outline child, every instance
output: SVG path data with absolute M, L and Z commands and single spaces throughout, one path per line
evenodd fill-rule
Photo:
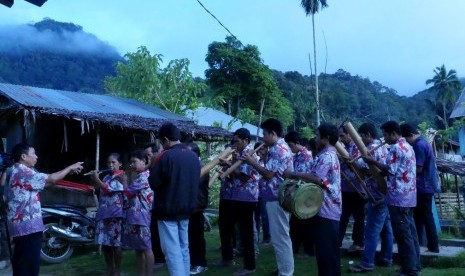
M 107 163 L 108 168 L 113 171 L 100 180 L 98 176 L 98 171 L 93 171 L 92 178 L 98 188 L 100 188 L 99 207 L 96 216 L 96 228 L 95 243 L 102 246 L 104 254 L 106 266 L 106 275 L 120 275 L 121 256 L 122 258 L 121 245 L 122 219 L 123 215 L 122 211 L 123 203 L 123 182 L 127 181 L 124 171 L 120 169 L 122 165 L 121 156 L 117 153 L 112 153 L 108 156 Z
M 147 160 L 146 154 L 142 150 L 133 152 L 130 156 L 130 162 L 132 170 L 136 173 L 135 177 L 128 186 L 124 189 L 128 202 L 125 224 L 123 234 L 123 243 L 125 247 L 136 250 L 137 267 L 138 275 L 152 275 L 154 259 L 151 244 L 150 221 L 151 223 L 151 212 L 153 204 L 153 192 L 150 188 L 148 181 L 149 172 L 146 168 Z

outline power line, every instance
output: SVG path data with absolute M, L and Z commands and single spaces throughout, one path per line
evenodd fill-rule
M 202 8 L 216 20 L 230 35 L 234 38 L 243 46 L 242 42 L 222 23 L 215 15 L 206 8 L 200 0 L 196 0 Z

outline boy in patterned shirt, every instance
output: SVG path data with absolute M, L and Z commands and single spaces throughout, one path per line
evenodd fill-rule
M 339 234 L 339 222 L 341 214 L 342 201 L 341 197 L 340 172 L 340 164 L 334 146 L 338 140 L 338 130 L 336 126 L 329 124 L 322 124 L 317 128 L 316 145 L 318 150 L 318 154 L 315 158 L 310 172 L 302 173 L 289 171 L 285 173 L 286 177 L 299 179 L 319 185 L 323 190 L 324 196 L 322 206 L 318 214 L 311 219 L 312 231 L 311 235 L 315 237 L 315 251 L 319 275 L 340 275 Z
M 309 235 L 310 229 L 309 219 L 300 219 L 295 216 L 291 214 L 290 223 L 290 235 L 294 254 L 298 254 L 301 245 L 302 245 L 306 254 L 312 256 L 314 255 L 314 244 L 313 237 Z M 294 155 L 294 172 L 301 172 L 305 173 L 310 171 L 313 161 L 313 157 L 311 152 L 305 147 L 301 141 L 300 135 L 295 131 L 289 131 L 285 136 L 285 141 L 289 146 Z
M 386 159 L 386 163 L 381 163 L 371 157 L 364 157 L 365 162 L 376 165 L 380 170 L 386 174 L 388 178 L 387 187 L 387 193 L 385 197 L 385 201 L 388 207 L 395 239 L 398 245 L 399 257 L 402 275 L 419 275 L 421 269 L 420 265 L 419 244 L 415 224 L 413 218 L 413 209 L 416 205 L 416 162 L 414 150 L 405 139 L 401 137 L 400 125 L 394 121 L 388 121 L 381 126 L 385 142 L 391 145 L 388 155 Z
M 247 155 L 243 156 L 242 160 L 249 164 L 261 174 L 263 178 L 263 187 L 261 187 L 260 194 L 266 202 L 266 208 L 268 215 L 271 239 L 272 244 L 275 252 L 277 263 L 279 276 L 291 276 L 294 272 L 294 260 L 292 252 L 292 245 L 289 233 L 289 222 L 290 214 L 282 209 L 278 202 L 278 197 L 279 189 L 284 181 L 284 171 L 293 171 L 293 163 L 292 154 L 290 149 L 282 137 L 283 133 L 283 127 L 280 121 L 271 117 L 260 125 L 263 130 L 264 142 L 268 147 L 268 151 L 265 165 L 261 166 L 255 158 Z

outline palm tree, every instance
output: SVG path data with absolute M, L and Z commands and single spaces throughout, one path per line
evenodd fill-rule
M 317 65 L 316 52 L 316 48 L 315 29 L 314 16 L 319 10 L 328 6 L 326 0 L 301 0 L 301 5 L 304 9 L 307 16 L 310 15 L 312 16 L 312 20 L 313 42 L 314 58 L 315 80 L 316 96 L 317 118 L 317 126 L 321 125 L 320 124 L 320 110 L 319 97 L 318 82 Z
M 455 103 L 457 91 L 461 88 L 461 84 L 454 69 L 447 71 L 444 65 L 440 67 L 436 67 L 434 70 L 435 75 L 433 78 L 426 81 L 426 85 L 432 84 L 432 87 L 429 89 L 433 89 L 437 91 L 436 102 L 442 104 L 443 115 L 442 119 L 444 123 L 446 129 L 448 129 L 448 119 L 446 115 L 448 112 L 448 106 L 452 105 Z

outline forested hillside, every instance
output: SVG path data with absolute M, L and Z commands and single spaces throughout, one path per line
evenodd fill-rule
M 85 32 L 81 27 L 74 24 L 57 22 L 50 19 L 29 25 L 0 27 L 0 82 L 19 84 L 92 93 L 104 93 L 103 81 L 106 76 L 115 76 L 116 61 L 126 64 L 132 54 L 121 57 L 114 47 Z M 198 95 L 203 104 L 222 110 L 252 123 L 258 123 L 260 106 L 263 98 L 264 106 L 264 117 L 275 116 L 285 116 L 288 129 L 315 128 L 315 112 L 314 79 L 297 72 L 283 72 L 262 67 L 256 67 L 261 58 L 258 47 L 251 45 L 243 46 L 235 44 L 227 39 L 227 42 L 213 42 L 208 49 L 207 60 L 210 66 L 205 79 L 196 78 L 196 82 L 204 85 L 203 92 Z M 340 70 L 332 74 L 321 74 L 319 80 L 321 102 L 322 120 L 337 123 L 348 118 L 356 124 L 364 122 L 371 122 L 377 125 L 389 119 L 418 123 L 425 122 L 434 127 L 441 127 L 436 115 L 441 108 L 436 103 L 436 92 L 429 90 L 422 91 L 411 97 L 399 96 L 395 90 L 375 81 Z M 232 61 L 230 69 L 226 69 L 222 53 L 229 55 Z M 178 60 L 175 64 L 183 61 L 183 70 L 188 70 L 188 60 Z M 248 76 L 246 71 L 255 68 L 254 75 Z M 218 101 L 213 101 L 217 96 L 221 96 Z M 254 56 L 251 61 L 247 60 L 250 56 Z M 232 72 L 236 72 L 231 76 L 227 76 Z M 260 85 L 255 84 L 258 79 Z M 227 48 L 232 47 L 233 51 Z
M 116 61 L 123 60 L 115 48 L 101 41 L 93 35 L 83 31 L 82 27 L 69 23 L 56 22 L 50 19 L 46 19 L 35 24 L 14 26 L 4 26 L 0 28 L 0 82 L 29 85 L 48 88 L 95 93 L 104 93 L 102 81 L 106 75 L 115 75 L 114 65 Z

